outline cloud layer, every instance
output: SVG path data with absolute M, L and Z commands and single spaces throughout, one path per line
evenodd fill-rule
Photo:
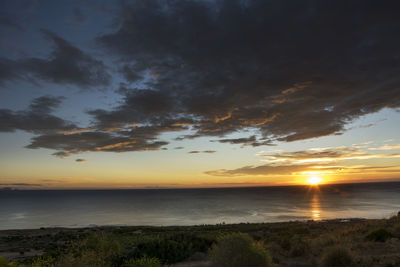
M 134 1 L 132 5 L 124 6 L 121 27 L 117 32 L 101 36 L 98 41 L 121 59 L 130 60 L 130 67 L 125 66 L 124 73 L 128 81 L 135 81 L 147 71 L 155 78 L 147 83 L 148 91 L 144 92 L 133 89 L 133 96 L 128 94 L 123 107 L 132 106 L 130 110 L 119 110 L 120 118 L 127 117 L 153 116 L 173 118 L 180 115 L 193 121 L 194 136 L 219 136 L 249 128 L 256 128 L 263 137 L 283 141 L 292 141 L 342 133 L 346 124 L 358 117 L 388 107 L 398 107 L 400 103 L 400 80 L 397 74 L 400 69 L 400 39 L 396 33 L 400 28 L 400 20 L 395 11 L 400 5 L 394 1 L 381 5 L 371 1 L 337 1 L 327 4 L 314 1 L 303 1 L 294 3 L 255 0 L 251 1 L 173 1 L 163 2 L 151 1 Z M 141 95 L 144 104 L 138 106 L 135 100 Z M 233 143 L 240 141 L 226 139 L 221 141 Z M 116 116 L 116 112 L 112 111 L 107 116 Z
M 321 2 L 311 0 L 291 2 L 256 0 L 182 1 L 139 0 L 121 4 L 121 11 L 115 16 L 120 26 L 96 38 L 97 43 L 113 60 L 113 69 L 124 79 L 118 92 L 122 94 L 120 101 L 111 109 L 90 110 L 91 124 L 82 129 L 49 113 L 54 106 L 39 103 L 42 107 L 31 106 L 27 111 L 0 110 L 1 131 L 23 130 L 37 133 L 28 148 L 46 148 L 55 150 L 55 155 L 63 157 L 75 153 L 94 151 L 125 152 L 162 149 L 169 141 L 160 140 L 160 135 L 167 132 L 191 131 L 177 139 L 204 137 L 212 137 L 212 141 L 249 146 L 270 145 L 278 141 L 286 142 L 342 134 L 347 124 L 363 115 L 376 112 L 384 108 L 400 108 L 400 34 L 399 1 L 388 1 L 384 4 L 366 0 Z M 72 84 L 83 88 L 110 84 L 111 75 L 102 60 L 96 59 L 53 32 L 44 30 L 42 34 L 54 45 L 47 58 L 0 59 L 0 83 L 15 80 L 47 81 L 59 84 Z M 309 158 L 335 155 L 336 150 L 308 154 Z M 244 132 L 251 129 L 251 136 L 227 138 L 228 134 Z M 81 10 L 77 9 L 73 11 L 77 20 L 85 20 Z M 298 155 L 288 154 L 273 157 L 295 157 Z

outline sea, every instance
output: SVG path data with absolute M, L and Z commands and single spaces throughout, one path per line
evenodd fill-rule
M 250 223 L 338 219 L 357 218 L 387 218 L 396 214 L 400 209 L 400 182 L 388 182 L 384 183 L 366 183 L 311 186 L 288 186 L 233 188 L 173 189 L 132 189 L 110 190 L 0 190 L 0 229 L 31 229 L 43 227 L 83 227 L 112 225 L 119 226 L 140 226 L 144 225 L 159 226 L 217 224 Z

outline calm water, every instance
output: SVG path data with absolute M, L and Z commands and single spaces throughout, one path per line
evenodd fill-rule
M 185 225 L 250 222 L 272 222 L 294 220 L 345 218 L 382 218 L 390 216 L 400 211 L 400 183 L 376 183 L 368 184 L 333 185 L 320 187 L 320 191 L 303 186 L 289 187 L 232 188 L 226 189 L 170 189 L 128 190 L 102 190 L 12 191 L 0 191 L 0 229 L 13 229 L 34 228 L 56 226 L 77 227 L 95 225 Z

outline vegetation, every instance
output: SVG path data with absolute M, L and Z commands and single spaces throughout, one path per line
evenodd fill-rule
M 141 257 L 143 258 L 135 259 L 131 259 L 127 261 L 124 263 L 124 267 L 162 267 L 162 265 L 159 259 L 155 258 Z
M 240 233 L 233 233 L 235 234 L 225 235 L 220 238 L 219 239 L 216 245 L 214 245 L 210 253 L 210 257 L 214 267 L 268 267 L 272 266 L 272 261 L 270 256 L 267 251 L 263 248 L 261 244 L 255 243 L 249 235 Z
M 225 224 L 178 227 L 99 227 L 76 229 L 54 228 L 46 228 L 34 230 L 18 230 L 0 231 L 0 256 L 7 257 L 0 260 L 0 267 L 65 267 L 70 266 L 87 267 L 170 266 L 177 263 L 198 261 L 203 265 L 192 265 L 199 266 L 272 266 L 352 266 L 379 266 L 386 267 L 400 266 L 400 216 L 395 216 L 389 219 L 375 220 L 358 219 L 342 221 L 342 220 L 257 224 L 249 224 L 245 223 L 232 225 Z
M 388 239 L 394 236 L 393 235 L 390 231 L 389 231 L 386 229 L 381 228 L 381 229 L 376 230 L 367 235 L 366 238 L 371 241 L 380 242 L 384 242 Z
M 3 258 L 0 258 L 0 267 L 18 267 L 18 264 L 16 263 L 10 263 L 7 259 Z
M 336 248 L 331 248 L 324 257 L 322 263 L 322 267 L 349 267 L 353 266 L 354 262 L 352 255 L 349 253 L 347 249 L 340 247 L 334 247 Z

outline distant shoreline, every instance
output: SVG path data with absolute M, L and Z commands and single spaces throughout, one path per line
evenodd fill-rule
M 234 186 L 226 186 L 204 187 L 151 187 L 123 188 L 29 188 L 7 187 L 0 187 L 0 192 L 21 191 L 101 191 L 124 190 L 201 190 L 236 189 L 259 188 L 276 188 L 299 187 L 316 187 L 306 184 L 289 184 L 287 185 L 268 185 L 240 186 L 242 185 Z M 348 185 L 352 185 L 381 184 L 400 183 L 400 177 L 399 180 L 373 181 L 348 182 L 334 183 L 325 183 L 318 185 L 318 187 L 335 186 Z
M 317 223 L 315 224 L 334 223 L 356 223 L 370 221 L 379 221 L 387 218 L 366 219 L 368 218 L 335 218 L 337 219 L 317 220 L 297 220 L 289 221 L 271 222 L 249 223 L 227 223 L 209 224 L 187 225 L 167 225 L 163 226 L 161 225 L 157 226 L 153 225 L 93 225 L 73 227 L 63 226 L 55 226 L 35 228 L 17 229 L 0 229 L 0 238 L 3 232 L 19 232 L 42 231 L 68 231 L 91 230 L 121 229 L 126 228 L 151 228 L 155 229 L 160 228 L 160 229 L 177 228 L 195 228 L 208 227 L 229 226 L 233 227 L 243 225 L 277 225 L 284 224 L 282 225 L 295 224 L 310 224 Z

